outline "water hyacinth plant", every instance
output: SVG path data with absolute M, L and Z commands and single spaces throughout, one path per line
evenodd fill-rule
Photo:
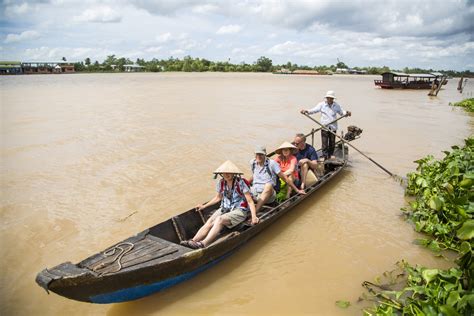
M 409 174 L 406 194 L 414 198 L 409 207 L 402 209 L 408 220 L 412 222 L 416 231 L 425 234 L 427 238 L 419 239 L 418 243 L 440 254 L 444 249 L 456 252 L 458 256 L 455 262 L 457 267 L 446 270 L 434 269 L 418 266 L 414 267 L 403 261 L 399 265 L 398 272 L 393 271 L 383 274 L 390 277 L 390 282 L 386 284 L 364 282 L 363 286 L 369 291 L 362 299 L 376 301 L 375 307 L 363 310 L 365 315 L 474 315 L 474 186 L 474 138 L 467 138 L 464 147 L 453 146 L 451 152 L 444 152 L 446 156 L 441 160 L 435 160 L 431 155 L 417 161 L 417 171 Z
M 470 98 L 459 102 L 454 103 L 450 103 L 450 105 L 454 106 L 463 107 L 466 111 L 470 112 L 474 112 L 474 98 Z
M 387 284 L 364 282 L 363 286 L 368 290 L 368 294 L 364 294 L 362 298 L 365 300 L 376 301 L 376 306 L 364 310 L 364 315 L 472 315 L 474 304 L 474 292 L 470 289 L 465 288 L 463 276 L 463 271 L 459 268 L 452 268 L 447 270 L 435 269 L 431 269 L 419 266 L 414 267 L 403 261 L 398 263 L 398 269 L 384 273 Z
M 416 231 L 426 233 L 431 238 L 418 240 L 424 245 L 435 251 L 449 249 L 459 252 L 461 243 L 466 240 L 471 240 L 474 236 L 474 193 L 473 189 L 474 179 L 474 138 L 467 138 L 463 149 L 453 145 L 451 152 L 445 151 L 446 157 L 441 160 L 435 160 L 431 155 L 417 161 L 417 172 L 408 174 L 408 184 L 406 194 L 416 197 L 414 201 L 410 203 L 410 208 L 403 209 L 409 220 L 414 223 Z

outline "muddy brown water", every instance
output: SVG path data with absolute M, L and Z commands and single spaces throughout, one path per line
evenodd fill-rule
M 359 284 L 391 269 L 398 260 L 445 268 L 451 263 L 438 259 L 412 242 L 419 236 L 402 218 L 400 208 L 406 205 L 404 189 L 364 157 L 352 150 L 349 167 L 336 178 L 232 256 L 193 279 L 163 292 L 132 302 L 109 305 L 98 305 L 76 302 L 53 294 L 48 295 L 34 281 L 37 272 L 65 261 L 76 262 L 152 225 L 190 208 L 214 195 L 214 181 L 210 173 L 226 159 L 231 159 L 249 175 L 249 164 L 255 144 L 265 144 L 270 151 L 299 131 L 306 132 L 315 126 L 298 112 L 302 108 L 309 108 L 321 100 L 327 90 L 336 90 L 337 101 L 354 116 L 340 121 L 340 129 L 355 124 L 364 130 L 362 137 L 353 144 L 393 173 L 404 175 L 416 167 L 413 161 L 431 153 L 441 159 L 443 152 L 473 133 L 472 115 L 447 104 L 472 95 L 473 86 L 470 81 L 463 96 L 456 91 L 457 81 L 452 79 L 436 97 L 428 97 L 426 90 L 417 91 L 383 90 L 374 88 L 373 81 L 378 76 L 297 76 L 262 74 L 180 73 L 144 74 L 90 74 L 1 77 L 2 140 L 0 237 L 1 315 L 132 315 L 228 314 L 281 315 L 309 314 L 324 315 L 359 315 L 363 306 L 355 302 L 364 289 Z M 336 307 L 335 300 L 348 300 L 354 304 L 346 311 Z

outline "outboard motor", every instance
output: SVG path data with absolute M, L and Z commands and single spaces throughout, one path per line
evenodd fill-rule
M 352 125 L 347 127 L 348 131 L 344 136 L 344 139 L 348 141 L 351 141 L 359 137 L 363 130 L 356 126 Z

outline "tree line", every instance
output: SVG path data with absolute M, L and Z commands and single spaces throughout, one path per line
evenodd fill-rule
M 322 65 L 312 67 L 289 62 L 285 64 L 273 64 L 272 60 L 263 55 L 251 64 L 243 62 L 236 64 L 226 61 L 213 61 L 203 58 L 194 58 L 186 55 L 183 59 L 171 57 L 167 59 L 160 59 L 154 58 L 148 61 L 139 58 L 134 61 L 128 58 L 118 57 L 115 55 L 110 55 L 102 62 L 97 61 L 92 62 L 91 58 L 87 58 L 83 61 L 74 63 L 76 72 L 123 72 L 125 69 L 125 65 L 135 64 L 141 66 L 143 71 L 150 72 L 251 72 L 274 72 L 283 69 L 290 71 L 301 70 L 315 70 L 322 74 L 329 73 L 334 73 L 339 68 L 350 68 L 343 62 L 339 62 L 333 65 Z M 415 68 L 391 69 L 385 65 L 381 67 L 351 67 L 351 70 L 364 71 L 368 74 L 379 74 L 389 71 L 398 71 L 408 73 L 429 73 L 437 71 L 441 72 L 449 76 L 455 76 L 474 77 L 474 73 L 469 70 L 462 71 L 448 70 L 439 70 Z

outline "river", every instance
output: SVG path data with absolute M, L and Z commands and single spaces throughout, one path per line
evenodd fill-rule
M 265 144 L 270 151 L 299 132 L 306 132 L 315 126 L 298 111 L 311 107 L 322 100 L 327 90 L 335 90 L 338 102 L 354 115 L 339 122 L 341 129 L 354 124 L 364 130 L 362 137 L 352 144 L 393 173 L 403 175 L 415 169 L 414 160 L 433 153 L 439 159 L 454 144 L 460 145 L 474 130 L 472 115 L 447 105 L 472 95 L 473 83 L 469 82 L 464 95 L 456 92 L 457 80 L 451 80 L 436 97 L 427 97 L 427 90 L 383 90 L 374 87 L 373 80 L 380 76 L 335 75 L 331 76 L 306 76 L 224 73 L 138 73 L 134 74 L 90 74 L 17 76 L 1 77 L 2 140 L 0 237 L 1 315 L 141 315 L 222 314 L 279 315 L 311 314 L 320 315 L 360 315 L 362 306 L 355 301 L 364 292 L 360 284 L 394 268 L 394 264 L 401 259 L 434 267 L 448 267 L 448 263 L 412 242 L 419 236 L 401 215 L 400 208 L 406 205 L 403 188 L 380 169 L 355 151 L 351 151 L 350 165 L 333 181 L 306 200 L 232 256 L 193 279 L 160 293 L 132 302 L 109 305 L 98 305 L 76 302 L 53 294 L 49 295 L 33 281 L 40 270 L 67 261 L 78 262 L 86 257 L 212 197 L 215 191 L 212 171 L 229 158 L 248 174 L 255 144 Z M 352 307 L 344 311 L 334 304 L 338 300 L 352 301 Z M 321 144 L 318 135 L 314 145 Z

